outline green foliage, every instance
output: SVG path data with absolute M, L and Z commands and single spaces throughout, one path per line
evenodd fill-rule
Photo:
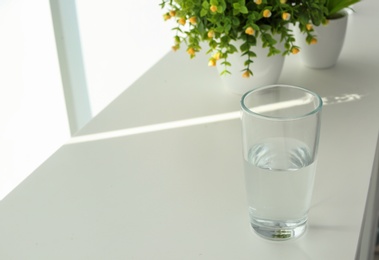
M 178 23 L 173 29 L 176 33 L 174 37 L 175 41 L 174 50 L 178 49 L 182 43 L 187 44 L 187 51 L 192 58 L 201 49 L 200 45 L 203 41 L 208 42 L 209 49 L 207 53 L 211 54 L 210 66 L 214 66 L 219 58 L 225 69 L 221 74 L 229 74 L 228 67 L 232 65 L 228 60 L 229 55 L 238 51 L 246 58 L 244 74 L 254 75 L 250 67 L 256 55 L 254 51 L 259 37 L 262 42 L 262 46 L 268 49 L 268 56 L 281 54 L 286 55 L 291 54 L 293 49 L 296 48 L 293 33 L 289 28 L 290 24 L 298 24 L 300 30 L 306 34 L 309 39 L 314 38 L 313 30 L 307 25 L 311 24 L 318 25 L 326 21 L 326 12 L 325 3 L 329 0 L 162 0 L 160 5 L 165 10 L 164 19 L 175 19 Z M 235 46 L 235 40 L 243 40 L 241 46 Z M 280 34 L 280 42 L 274 39 L 274 34 Z M 285 47 L 284 52 L 280 51 L 279 44 Z M 215 53 L 220 53 L 216 58 Z

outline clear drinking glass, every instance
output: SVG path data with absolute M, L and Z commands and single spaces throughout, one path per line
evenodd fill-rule
M 300 87 L 284 85 L 271 85 L 254 89 L 244 94 L 241 101 L 242 113 L 242 129 L 245 178 L 250 221 L 252 227 L 256 233 L 265 238 L 273 240 L 285 240 L 298 237 L 305 232 L 307 221 L 307 216 L 310 206 L 317 160 L 320 126 L 320 119 L 322 107 L 322 99 L 317 94 Z

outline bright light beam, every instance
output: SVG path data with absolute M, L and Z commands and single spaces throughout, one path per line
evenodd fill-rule
M 150 125 L 118 130 L 99 133 L 82 136 L 73 137 L 67 144 L 72 144 L 77 143 L 108 139 L 113 138 L 133 135 L 146 133 L 178 128 L 198 125 L 223 121 L 235 119 L 240 118 L 240 111 L 228 113 L 201 117 L 182 120 L 164 123 Z
M 260 106 L 253 108 L 255 109 L 250 109 L 253 113 L 260 114 L 268 112 L 277 110 L 282 109 L 308 104 L 312 102 L 312 99 L 310 98 L 304 98 L 306 99 L 302 99 L 290 100 L 276 103 L 265 105 Z

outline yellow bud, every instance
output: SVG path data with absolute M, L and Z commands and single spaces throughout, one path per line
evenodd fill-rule
M 216 60 L 217 59 L 211 58 L 208 63 L 208 66 L 212 67 L 216 66 Z
M 221 52 L 217 52 L 213 55 L 213 59 L 218 60 L 221 58 Z
M 187 53 L 191 55 L 191 56 L 195 55 L 195 51 L 194 48 L 191 47 L 187 49 Z
M 286 12 L 282 13 L 282 19 L 286 21 L 290 20 L 291 16 L 291 14 Z
M 311 39 L 310 44 L 316 44 L 318 42 L 316 38 L 312 38 L 312 41 Z
M 280 0 L 281 5 L 282 4 L 285 4 L 286 2 L 286 0 Z
M 178 23 L 182 25 L 185 25 L 186 23 L 186 19 L 182 17 L 183 18 L 178 19 Z
M 211 12 L 216 12 L 218 8 L 217 7 L 216 5 L 211 5 L 210 8 Z
M 296 47 L 292 47 L 291 49 L 291 53 L 294 54 L 296 54 L 300 52 L 300 49 Z
M 245 71 L 242 75 L 243 78 L 249 78 L 250 76 L 250 75 L 249 71 Z
M 271 11 L 267 9 L 266 8 L 263 12 L 263 17 L 268 18 L 271 16 Z
M 197 22 L 197 18 L 194 16 L 190 18 L 189 21 L 191 24 L 195 25 Z
M 210 32 L 209 30 L 207 34 L 208 38 L 213 38 L 215 34 L 213 30 L 210 30 Z
M 253 28 L 252 27 L 248 27 L 247 29 L 246 27 L 245 33 L 249 35 L 254 35 L 255 32 Z
M 169 13 L 170 16 L 173 17 L 176 15 L 176 11 L 175 10 L 171 10 Z
M 163 15 L 163 17 L 164 21 L 166 21 L 170 19 L 172 17 L 167 13 Z
M 255 4 L 260 5 L 262 2 L 262 0 L 254 0 Z
M 313 25 L 309 23 L 307 25 L 306 23 L 306 28 L 309 32 L 310 31 L 313 29 Z
M 172 50 L 175 51 L 177 51 L 179 49 L 179 45 L 174 45 L 173 47 L 172 45 Z

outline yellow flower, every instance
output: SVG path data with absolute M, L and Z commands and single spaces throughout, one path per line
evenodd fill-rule
M 217 7 L 216 5 L 211 5 L 210 8 L 211 12 L 216 12 L 218 8 Z
M 271 16 L 271 11 L 267 9 L 266 8 L 263 12 L 263 17 L 268 18 Z
M 183 18 L 178 19 L 178 23 L 184 26 L 186 23 L 186 19 L 182 17 Z
M 292 47 L 291 49 L 291 53 L 294 54 L 296 54 L 300 52 L 300 49 L 296 47 Z
M 189 21 L 191 24 L 195 25 L 197 22 L 197 18 L 194 16 L 190 18 Z
M 191 55 L 191 56 L 195 55 L 195 51 L 194 48 L 191 47 L 187 49 L 187 53 Z
M 260 5 L 262 2 L 262 0 L 254 0 L 254 2 L 258 5 Z
M 286 2 L 286 0 L 280 0 L 281 5 L 282 4 L 285 4 Z
M 290 20 L 291 16 L 291 14 L 286 12 L 282 13 L 282 19 L 286 21 Z
M 242 75 L 243 78 L 249 78 L 250 76 L 250 75 L 249 71 L 245 71 Z
M 209 30 L 207 34 L 208 38 L 213 38 L 215 34 L 213 30 L 210 30 L 210 32 Z
M 310 42 L 310 44 L 316 44 L 318 42 L 316 38 L 312 38 Z
M 309 32 L 310 31 L 313 29 L 313 25 L 309 23 L 307 25 L 306 23 L 306 28 Z
M 245 33 L 249 35 L 254 35 L 255 32 L 253 28 L 252 27 L 248 27 L 247 29 L 246 27 Z
M 171 10 L 169 13 L 170 16 L 173 17 L 176 15 L 176 11 L 175 10 Z
M 212 67 L 216 66 L 216 58 L 215 60 L 212 56 L 212 59 L 211 57 L 208 63 L 208 66 Z
M 218 60 L 221 58 L 221 52 L 217 51 L 219 52 L 217 52 L 213 55 L 213 59 Z

